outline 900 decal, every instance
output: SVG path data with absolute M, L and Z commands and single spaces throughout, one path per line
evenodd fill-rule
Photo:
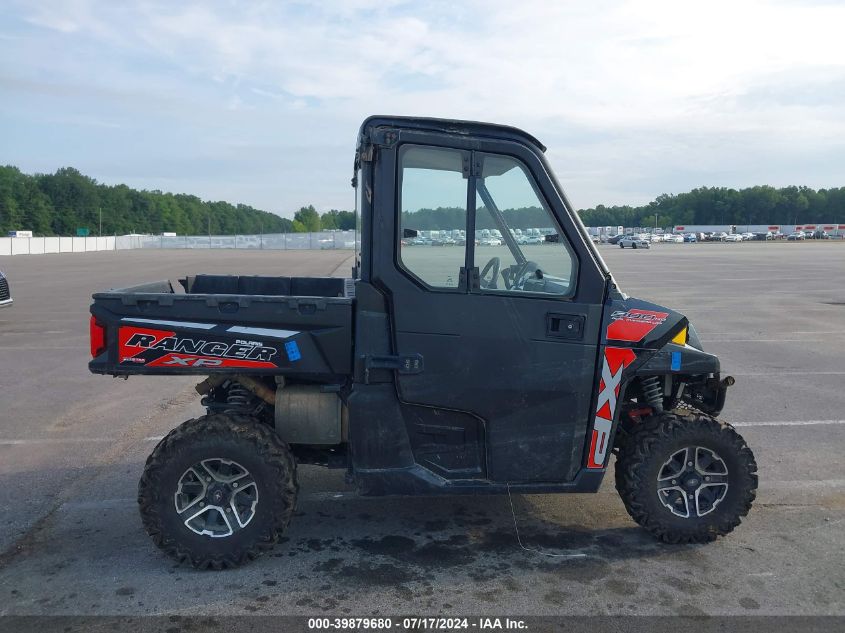
M 280 366 L 278 362 L 281 358 L 279 349 L 256 341 L 241 340 L 227 341 L 218 339 L 212 335 L 202 334 L 176 334 L 176 332 L 124 326 L 119 329 L 119 344 L 120 364 L 125 365 L 141 364 L 153 367 L 195 368 L 208 367 L 247 368 L 274 368 Z

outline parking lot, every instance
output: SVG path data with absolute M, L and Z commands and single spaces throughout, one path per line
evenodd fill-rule
M 299 509 L 285 538 L 272 553 L 237 571 L 200 572 L 176 564 L 156 549 L 142 529 L 134 498 L 145 458 L 159 437 L 184 420 L 202 413 L 191 379 L 137 377 L 126 381 L 88 374 L 88 303 L 93 291 L 198 272 L 301 275 L 345 274 L 350 264 L 349 251 L 131 251 L 2 258 L 0 265 L 9 277 L 16 305 L 0 313 L 0 614 L 468 614 L 534 615 L 553 614 L 816 614 L 845 615 L 845 388 L 845 245 L 836 242 L 662 245 L 637 251 L 603 245 L 599 248 L 626 293 L 683 311 L 696 326 L 706 349 L 720 355 L 724 371 L 737 379 L 722 417 L 734 422 L 756 453 L 761 487 L 749 518 L 731 535 L 703 547 L 659 545 L 627 516 L 608 476 L 598 495 L 514 496 L 513 505 L 524 547 L 517 542 L 509 498 L 357 498 L 344 482 L 343 472 L 301 467 Z

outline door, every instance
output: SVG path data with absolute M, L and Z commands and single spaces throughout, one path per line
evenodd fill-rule
M 404 144 L 397 149 L 397 197 L 396 274 L 388 277 L 397 354 L 421 354 L 424 362 L 423 373 L 397 375 L 399 398 L 409 407 L 426 407 L 440 423 L 419 433 L 424 439 L 416 442 L 411 428 L 412 446 L 424 444 L 427 455 L 452 452 L 464 440 L 467 453 L 475 449 L 469 443 L 480 442 L 484 477 L 495 482 L 561 482 L 571 480 L 582 465 L 595 372 L 601 315 L 600 294 L 581 293 L 583 258 L 573 246 L 573 225 L 565 229 L 566 214 L 555 212 L 542 188 L 552 187 L 539 162 L 522 149 L 509 156 L 495 151 Z

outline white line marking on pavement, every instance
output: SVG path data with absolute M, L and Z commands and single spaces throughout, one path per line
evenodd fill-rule
M 80 443 L 113 443 L 115 440 L 111 438 L 34 438 L 32 439 L 0 439 L 0 445 L 9 445 L 7 446 L 22 445 L 49 444 Z
M 60 508 L 67 509 L 78 509 L 93 510 L 112 507 L 122 507 L 128 505 L 133 505 L 137 503 L 137 498 L 115 498 L 113 499 L 104 499 L 88 501 L 70 501 L 62 504 Z
M 338 491 L 313 492 L 299 495 L 299 498 L 312 501 L 322 501 L 327 500 L 358 497 L 357 493 L 353 490 L 344 492 Z M 370 497 L 375 499 L 378 497 Z
M 77 350 L 84 349 L 85 345 L 79 345 L 75 346 L 55 346 L 45 347 L 23 346 L 4 346 L 0 348 L 0 352 L 9 351 L 19 351 L 23 350 L 28 351 L 45 351 L 68 350 Z
M 817 340 L 801 338 L 802 339 L 701 339 L 702 343 L 718 344 L 721 343 L 802 343 L 826 343 L 830 341 L 815 339 Z
M 16 439 L 6 439 L 0 438 L 0 446 L 30 445 L 45 444 L 65 444 L 69 443 L 74 444 L 99 443 L 113 443 L 118 440 L 114 438 L 38 438 Z M 151 436 L 143 439 L 146 442 L 158 442 L 165 436 Z
M 736 376 L 780 376 L 795 375 L 802 376 L 825 375 L 845 375 L 845 371 L 769 371 L 765 372 L 730 372 L 731 375 Z
M 763 481 L 761 487 L 765 490 L 783 490 L 796 489 L 801 490 L 819 488 L 841 488 L 845 487 L 845 480 L 841 479 L 833 479 L 831 480 L 801 480 Z
M 793 331 L 789 333 L 794 334 L 801 334 L 805 335 L 822 334 L 841 334 L 841 329 L 836 331 Z
M 740 427 L 767 426 L 803 426 L 826 425 L 836 425 L 845 424 L 845 420 L 808 420 L 804 421 L 755 421 L 739 422 L 731 423 L 735 426 Z
M 0 446 L 36 445 L 41 444 L 75 444 L 98 443 L 112 443 L 118 440 L 114 438 L 41 438 L 19 439 L 0 439 Z M 788 420 L 784 421 L 749 421 L 731 422 L 735 427 L 751 427 L 802 426 L 831 425 L 838 425 L 845 424 L 845 420 Z M 346 496 L 346 493 L 338 492 L 327 492 L 323 493 L 313 493 L 304 496 L 311 498 L 334 498 Z M 162 440 L 164 436 L 149 436 L 142 439 L 146 442 L 157 442 Z

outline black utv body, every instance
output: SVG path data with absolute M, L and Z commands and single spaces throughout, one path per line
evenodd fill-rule
M 181 288 L 165 281 L 96 294 L 91 308 L 92 372 L 107 374 L 196 374 L 208 377 L 196 387 L 209 414 L 173 430 L 151 454 L 138 490 L 143 520 L 155 542 L 172 555 L 203 567 L 235 566 L 273 544 L 290 519 L 297 495 L 296 462 L 343 468 L 365 495 L 595 492 L 603 479 L 611 452 L 617 453 L 616 485 L 632 517 L 665 542 L 704 542 L 731 531 L 749 510 L 758 483 L 752 451 L 728 424 L 716 421 L 732 378 L 722 378 L 718 358 L 703 351 L 692 326 L 681 313 L 623 295 L 556 180 L 537 139 L 515 128 L 474 122 L 379 116 L 366 119 L 359 133 L 354 178 L 360 208 L 360 245 L 350 279 L 197 275 L 181 280 Z

